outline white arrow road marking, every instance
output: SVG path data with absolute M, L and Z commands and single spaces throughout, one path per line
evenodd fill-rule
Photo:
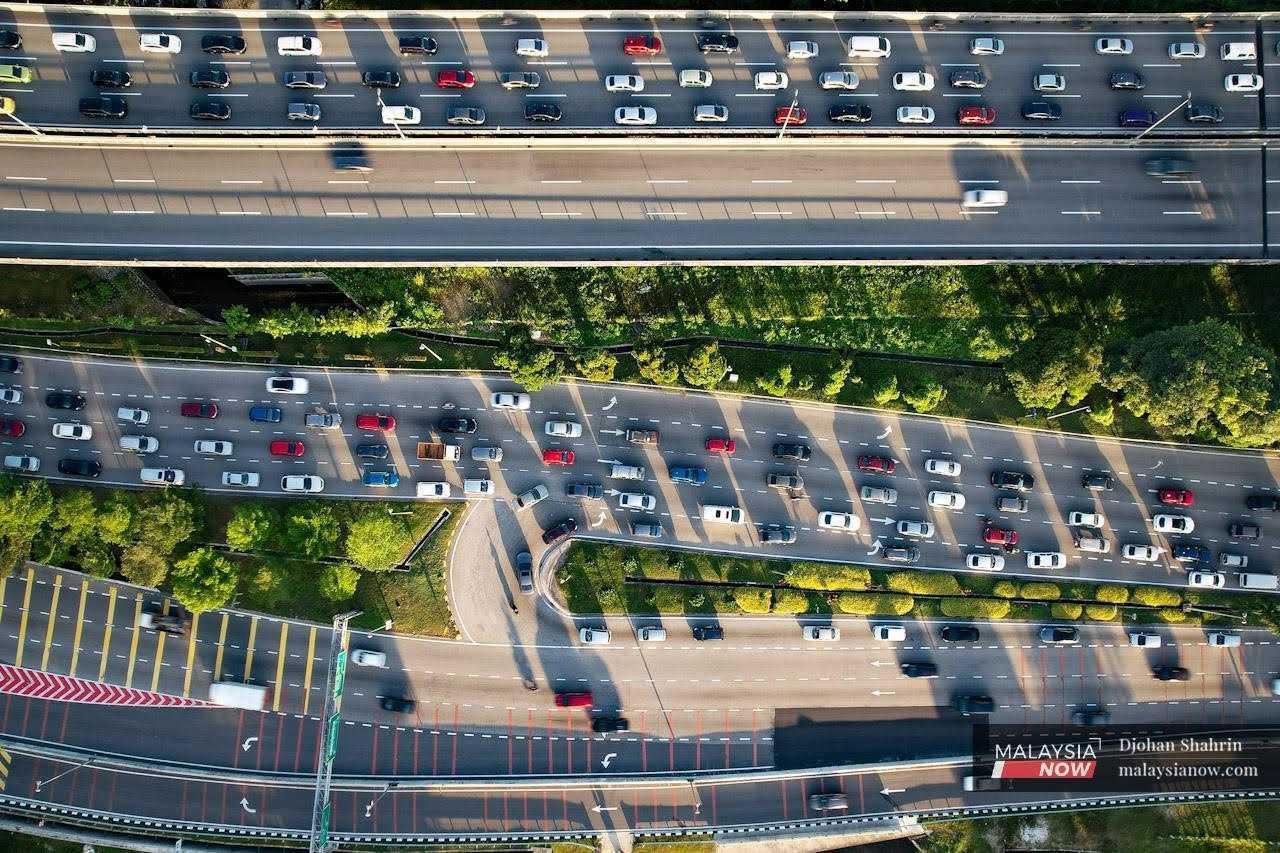
M 620 460 L 610 459 L 597 459 L 598 463 L 608 465 L 621 464 Z
M 618 807 L 606 807 L 597 805 L 592 808 L 592 812 L 599 813 L 609 811 L 613 811 L 618 810 Z
M 888 517 L 881 518 L 873 517 L 868 520 L 875 522 L 891 525 L 895 523 L 895 519 Z
M 613 752 L 607 754 L 602 758 L 601 763 L 604 768 L 608 768 L 613 758 L 617 757 L 617 753 L 611 753 Z
M 613 408 L 618 402 L 616 396 L 611 396 L 609 403 L 602 407 L 602 411 L 607 411 Z
M 599 430 L 598 432 L 601 434 L 617 436 L 620 436 L 624 434 L 624 431 L 619 429 L 612 429 L 610 430 Z
M 255 736 L 256 737 L 250 737 L 244 740 L 242 744 L 242 751 L 249 751 L 253 744 L 259 740 L 259 738 Z
M 885 430 L 879 435 L 877 437 L 878 440 L 882 440 L 888 437 L 892 430 L 892 426 L 886 426 Z
M 905 789 L 895 789 L 886 787 L 880 791 L 881 794 L 887 796 L 894 793 L 901 793 L 905 792 Z
M 867 556 L 871 556 L 875 554 L 880 550 L 883 545 L 882 541 L 878 536 L 874 542 L 872 548 L 867 552 Z
M 892 665 L 892 662 L 888 662 L 876 660 L 870 662 L 870 666 L 877 667 L 887 665 Z
M 888 691 L 874 690 L 870 693 L 875 696 L 880 696 L 895 695 L 896 691 Z
M 249 814 L 256 814 L 256 809 L 250 807 L 247 798 L 241 798 L 240 804 L 245 812 Z
M 606 518 L 606 511 L 601 510 L 597 519 L 589 525 L 593 528 L 597 527 L 603 524 Z
M 613 489 L 609 489 L 605 491 L 605 495 L 613 496 L 617 496 L 623 493 L 619 490 Z

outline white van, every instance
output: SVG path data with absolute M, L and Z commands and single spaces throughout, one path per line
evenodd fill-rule
M 1251 589 L 1274 590 L 1280 585 L 1280 579 L 1275 575 L 1260 573 L 1248 573 L 1242 572 L 1237 575 L 1239 584 L 1242 589 Z
M 1220 56 L 1223 61 L 1237 61 L 1256 60 L 1256 48 L 1254 42 L 1250 41 L 1248 42 L 1229 42 L 1222 45 L 1220 51 Z
M 643 466 L 636 466 L 614 463 L 610 469 L 610 477 L 620 479 L 625 479 L 643 481 L 647 472 Z
M 744 520 L 744 514 L 740 507 L 723 505 L 704 505 L 701 509 L 701 516 L 704 521 L 709 522 L 729 524 L 741 524 Z
M 464 481 L 464 496 L 467 498 L 473 498 L 492 497 L 494 493 L 494 484 L 492 480 L 484 479 L 468 479 Z
M 448 499 L 451 495 L 451 487 L 449 483 L 441 481 L 427 481 L 416 483 L 416 497 L 420 499 Z
M 849 58 L 862 57 L 877 58 L 890 56 L 891 46 L 887 38 L 879 36 L 853 36 L 849 38 L 848 53 Z

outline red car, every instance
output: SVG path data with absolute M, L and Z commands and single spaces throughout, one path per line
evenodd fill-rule
M 718 453 L 722 453 L 726 455 L 733 455 L 736 450 L 736 440 L 732 438 L 711 437 L 706 440 L 705 448 L 709 452 Z
M 15 419 L 0 419 L 0 435 L 16 438 L 25 435 L 25 425 L 23 421 Z
M 983 541 L 988 544 L 1002 546 L 1009 548 L 1016 546 L 1019 541 L 1019 536 L 1017 532 L 1012 530 L 989 525 L 986 525 L 983 531 Z
M 270 454 L 274 456 L 283 456 L 300 457 L 304 455 L 305 451 L 305 447 L 304 443 L 300 441 L 275 440 L 270 442 L 269 449 Z
M 573 450 L 551 448 L 543 451 L 542 456 L 542 460 L 544 464 L 552 464 L 568 466 L 573 464 L 575 459 L 575 454 Z
M 356 421 L 356 425 L 357 429 L 369 431 L 393 431 L 397 425 L 394 416 L 387 414 L 377 414 L 365 413 L 357 416 Z
M 972 125 L 987 126 L 996 123 L 997 111 L 990 107 L 972 105 L 961 107 L 957 113 L 957 119 L 960 125 Z
M 585 692 L 578 692 L 556 693 L 554 700 L 556 705 L 560 707 L 592 707 L 593 694 L 586 690 Z
M 778 126 L 789 125 L 803 125 L 807 123 L 807 110 L 802 107 L 783 106 L 777 108 L 775 112 L 774 124 Z
M 624 53 L 634 56 L 652 56 L 662 53 L 663 45 L 660 37 L 649 35 L 633 35 L 625 37 L 623 47 Z
M 889 458 L 869 455 L 859 455 L 856 460 L 856 466 L 859 471 L 870 473 L 893 474 L 896 468 L 896 464 L 894 460 Z
M 440 88 L 452 88 L 471 89 L 475 84 L 476 80 L 474 74 L 468 70 L 458 69 L 446 69 L 438 72 L 436 79 L 436 85 Z
M 1158 499 L 1161 504 L 1173 506 L 1192 506 L 1194 503 L 1194 491 L 1175 488 L 1163 488 L 1158 491 Z
M 180 409 L 180 416 L 198 418 L 213 419 L 217 418 L 219 410 L 217 404 L 213 403 L 206 403 L 186 402 L 181 404 Z

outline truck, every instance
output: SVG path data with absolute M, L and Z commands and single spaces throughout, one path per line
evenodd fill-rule
M 270 687 L 226 680 L 211 683 L 209 694 L 209 701 L 215 704 L 227 707 L 251 710 L 265 710 L 270 697 Z
M 417 442 L 416 456 L 420 460 L 429 460 L 455 462 L 461 459 L 461 445 L 438 442 Z

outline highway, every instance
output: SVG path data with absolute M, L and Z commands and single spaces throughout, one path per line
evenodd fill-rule
M 575 143 L 565 142 L 369 143 L 370 173 L 335 172 L 328 143 L 125 142 L 73 143 L 22 139 L 3 143 L 8 166 L 0 173 L 0 248 L 9 260 L 41 259 L 160 263 L 191 261 L 245 265 L 460 261 L 605 261 L 947 259 L 1190 259 L 1267 257 L 1276 239 L 1264 221 L 1277 213 L 1274 154 L 1247 143 L 1171 147 L 1167 144 L 929 142 L 920 144 L 822 141 Z M 1187 157 L 1199 165 L 1198 176 L 1160 179 L 1144 174 L 1146 160 Z M 972 211 L 960 206 L 964 191 L 983 188 L 1007 191 L 1007 207 Z
M 934 28 L 915 17 L 738 16 L 705 24 L 693 17 L 661 16 L 649 20 L 607 16 L 534 18 L 526 15 L 455 17 L 437 14 L 375 16 L 284 13 L 236 15 L 203 11 L 136 12 L 126 17 L 89 12 L 79 7 L 6 5 L 0 16 L 25 39 L 20 51 L 2 58 L 33 68 L 33 81 L 5 86 L 0 92 L 18 100 L 18 117 L 48 130 L 114 127 L 221 130 L 381 128 L 378 95 L 359 84 L 363 70 L 397 70 L 404 83 L 384 95 L 382 103 L 419 107 L 423 123 L 407 131 L 440 133 L 449 107 L 474 106 L 486 110 L 486 129 L 548 132 L 523 120 L 526 102 L 551 102 L 564 110 L 560 130 L 615 130 L 612 113 L 619 106 L 651 106 L 658 111 L 658 128 L 690 127 L 697 104 L 724 104 L 730 115 L 715 131 L 770 128 L 777 108 L 797 100 L 810 116 L 803 132 L 899 130 L 893 115 L 899 105 L 928 106 L 937 111 L 935 132 L 973 132 L 957 125 L 956 110 L 965 104 L 995 107 L 1000 132 L 1068 133 L 1116 131 L 1118 113 L 1132 107 L 1165 114 L 1191 93 L 1194 103 L 1216 105 L 1225 113 L 1221 125 L 1192 125 L 1178 112 L 1159 132 L 1238 133 L 1262 128 L 1266 96 L 1226 92 L 1222 80 L 1231 73 L 1263 73 L 1274 79 L 1275 38 L 1261 38 L 1256 60 L 1222 60 L 1219 49 L 1228 42 L 1258 43 L 1256 16 L 1226 17 L 1210 31 L 1198 31 L 1186 17 L 1153 18 L 1118 29 L 1110 18 L 957 17 Z M 88 75 L 98 67 L 129 70 L 128 119 L 86 119 L 77 112 L 77 99 L 98 93 Z M 192 100 L 209 93 L 232 108 L 229 122 L 195 122 L 186 115 Z M 885 36 L 893 48 L 888 58 L 847 57 L 847 40 L 856 34 Z M 202 35 L 242 34 L 248 49 L 241 55 L 209 56 L 199 50 Z M 317 35 L 324 48 L 320 57 L 278 56 L 278 36 Z M 871 107 L 874 117 L 869 125 L 841 125 L 827 120 L 829 106 L 855 103 Z M 210 93 L 198 92 L 187 83 L 191 71 L 211 67 L 228 71 L 232 85 Z M 93 35 L 98 47 L 93 53 L 57 53 L 51 33 L 69 31 Z M 711 32 L 733 33 L 742 47 L 732 55 L 699 53 L 696 37 Z M 158 32 L 176 35 L 184 42 L 177 55 L 142 52 L 138 35 Z M 935 75 L 936 85 L 928 92 L 895 91 L 893 74 L 918 69 Z M 400 35 L 431 35 L 440 48 L 433 56 L 401 56 L 396 45 Z M 282 77 L 297 70 L 323 70 L 328 82 L 322 91 L 287 89 Z M 1049 100 L 1063 108 L 1058 123 L 1023 120 L 1021 106 L 1034 99 Z M 655 56 L 629 56 L 621 50 L 624 36 L 661 36 L 664 50 Z M 536 71 L 542 79 L 538 89 L 506 91 L 497 84 L 501 72 Z M 1099 56 L 1093 46 L 1099 36 L 1131 36 L 1135 48 L 1130 56 Z M 823 91 L 816 81 L 826 71 L 854 71 L 861 82 L 851 91 Z M 436 87 L 439 72 L 463 69 L 476 75 L 475 88 L 462 91 Z M 642 92 L 605 92 L 603 79 L 614 74 L 637 74 L 646 80 Z M 287 103 L 310 100 L 323 110 L 319 123 L 286 120 Z M 1142 91 L 1111 91 L 1107 80 L 1114 71 L 1136 71 L 1146 79 Z M 957 70 L 982 70 L 990 81 L 983 90 L 961 89 L 948 84 Z M 677 81 L 681 69 L 709 69 L 715 81 L 709 88 L 682 88 Z M 757 91 L 752 82 L 756 72 L 784 71 L 790 83 L 780 91 Z M 969 42 L 981 36 L 999 37 L 1007 46 L 1001 56 L 974 56 Z M 1171 60 L 1167 48 L 1176 41 L 1202 44 L 1207 54 L 1199 60 Z M 1031 86 L 1035 74 L 1062 73 L 1068 84 L 1061 92 L 1037 93 Z M 519 57 L 514 52 L 520 38 L 546 39 L 548 57 Z M 787 59 L 788 44 L 796 40 L 816 42 L 819 54 L 811 59 Z

